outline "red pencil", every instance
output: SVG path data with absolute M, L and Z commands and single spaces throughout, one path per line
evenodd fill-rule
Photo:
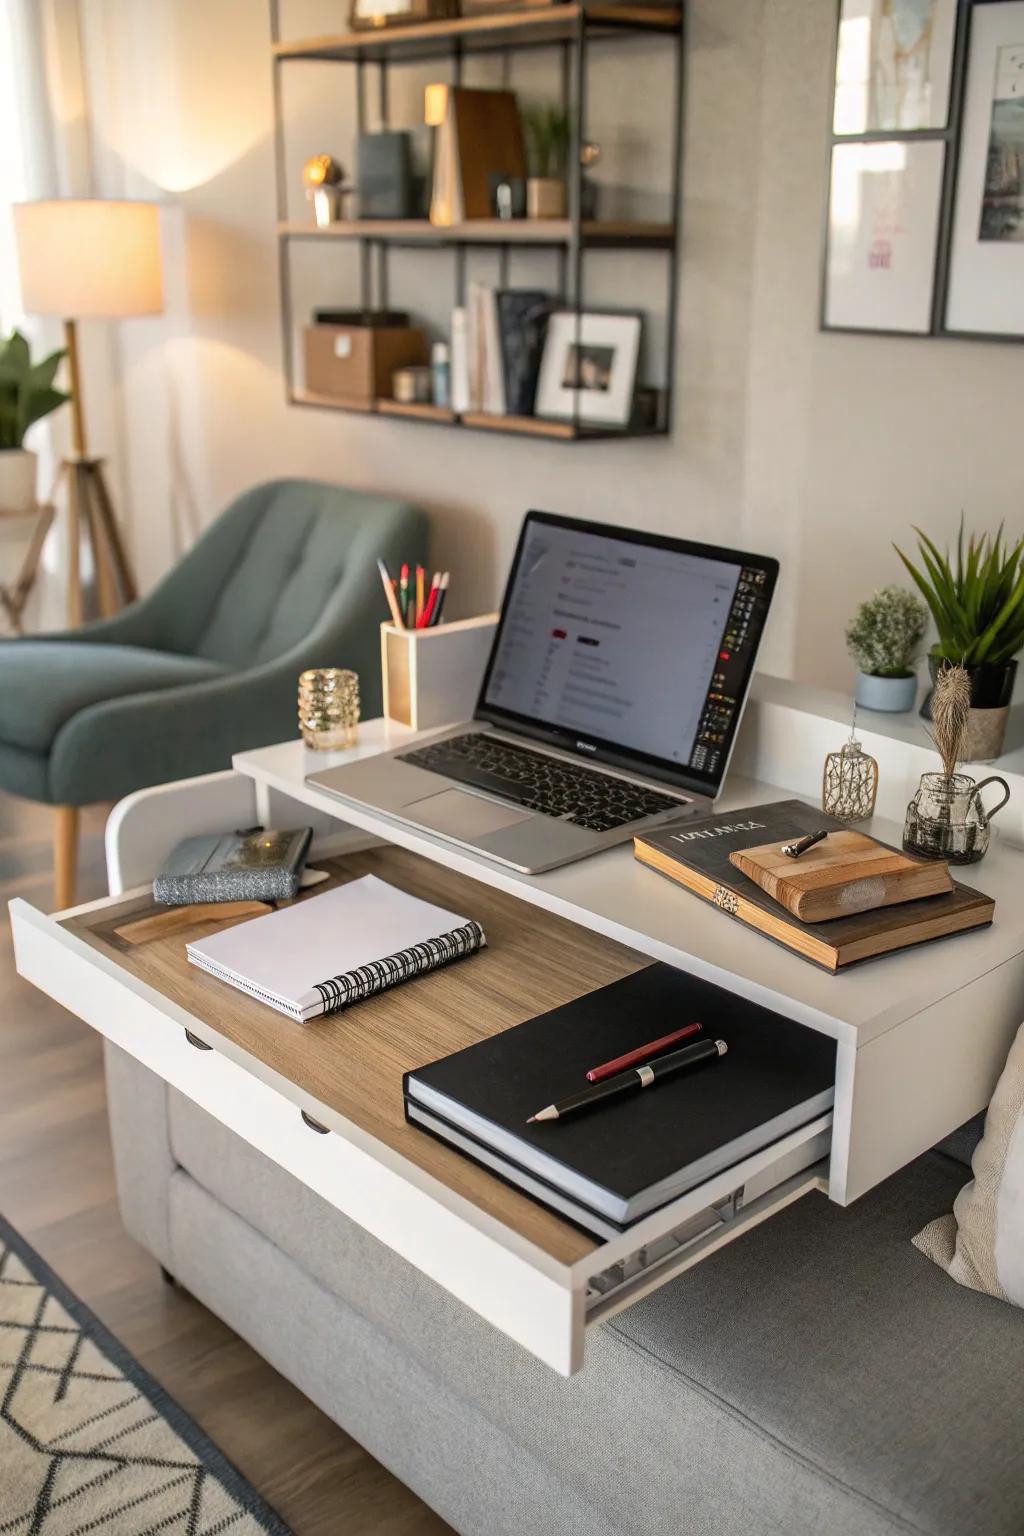
M 430 627 L 433 611 L 438 599 L 438 595 L 440 580 L 440 573 L 435 572 L 432 581 L 422 615 L 418 622 L 417 627 L 422 628 Z
M 703 1026 L 698 1022 L 693 1022 L 671 1033 L 587 1071 L 586 1078 L 589 1082 L 600 1082 L 613 1075 L 639 1065 L 659 1055 L 670 1047 L 700 1031 Z

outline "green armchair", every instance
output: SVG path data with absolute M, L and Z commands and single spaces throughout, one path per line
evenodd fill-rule
M 388 614 L 375 560 L 426 562 L 426 517 L 411 505 L 316 482 L 283 479 L 254 488 L 236 499 L 152 593 L 114 617 L 65 633 L 0 641 L 0 789 L 56 806 L 55 881 L 59 908 L 74 901 L 79 806 L 118 799 L 140 788 L 229 766 L 232 753 L 296 735 L 296 679 L 303 668 L 338 664 L 359 672 L 364 716 L 380 709 L 379 621 Z

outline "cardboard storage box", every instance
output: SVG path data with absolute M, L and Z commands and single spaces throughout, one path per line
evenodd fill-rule
M 398 368 L 429 363 L 429 350 L 425 333 L 412 327 L 377 327 L 318 324 L 304 329 L 306 388 L 312 392 L 367 404 L 379 397 L 392 398 L 392 376 Z

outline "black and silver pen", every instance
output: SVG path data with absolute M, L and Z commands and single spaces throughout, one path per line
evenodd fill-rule
M 557 1103 L 549 1105 L 528 1118 L 527 1123 L 556 1120 L 602 1101 L 644 1089 L 701 1063 L 725 1056 L 728 1048 L 724 1040 L 710 1040 L 706 1039 L 627 1071 L 587 1088 Z

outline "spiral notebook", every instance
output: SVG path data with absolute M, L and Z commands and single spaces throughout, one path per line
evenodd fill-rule
M 299 1022 L 309 1022 L 475 952 L 487 942 L 478 923 L 414 897 L 374 876 L 365 876 L 287 908 L 251 920 L 187 945 L 187 960 Z

